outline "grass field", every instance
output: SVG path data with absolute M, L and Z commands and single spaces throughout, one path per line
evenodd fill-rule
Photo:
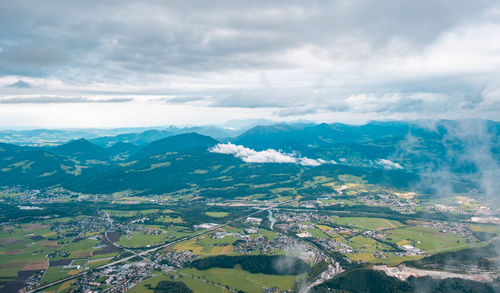
M 42 264 L 46 259 L 46 255 L 54 250 L 63 246 L 54 241 L 48 241 L 47 239 L 35 240 L 30 238 L 37 236 L 50 237 L 57 234 L 50 230 L 49 226 L 45 224 L 36 223 L 13 226 L 2 226 L 0 232 L 0 277 L 5 278 L 12 278 L 16 277 L 19 270 L 33 268 L 33 264 L 37 263 Z M 42 266 L 36 265 L 36 269 Z
M 231 244 L 238 239 L 232 236 L 227 236 L 221 239 L 213 239 L 209 237 L 201 237 L 194 239 L 184 241 L 174 246 L 173 249 L 179 252 L 187 250 L 191 250 L 194 254 L 199 255 L 209 255 L 228 254 L 232 252 L 234 248 Z
M 332 217 L 331 220 L 333 222 L 340 225 L 350 226 L 355 228 L 367 230 L 374 230 L 379 231 L 389 229 L 393 229 L 403 227 L 403 224 L 397 221 L 380 218 L 358 217 Z
M 373 254 L 368 252 L 361 252 L 359 253 L 350 254 L 348 258 L 354 261 L 360 261 L 369 262 L 374 260 Z
M 186 284 L 194 293 L 228 293 L 232 291 L 213 285 L 207 283 L 199 280 L 184 276 L 178 279 L 172 280 L 169 275 L 163 275 L 163 274 L 149 279 L 135 286 L 128 291 L 130 293 L 153 293 L 155 290 L 148 289 L 147 285 L 149 285 L 153 288 L 161 281 L 171 281 L 182 282 Z
M 13 279 L 17 276 L 17 272 L 23 268 L 24 267 L 24 263 L 6 263 L 4 264 L 0 264 L 0 277 L 3 278 L 8 278 Z
M 373 252 L 378 250 L 379 251 L 389 250 L 393 249 L 389 246 L 381 243 L 373 239 L 364 237 L 359 235 L 349 239 L 349 245 L 355 249 L 362 252 Z
M 415 256 L 408 256 L 402 257 L 396 256 L 393 254 L 387 254 L 385 259 L 375 259 L 371 262 L 376 263 L 385 264 L 389 266 L 396 266 L 400 264 L 405 261 L 411 260 L 415 260 L 423 258 L 424 256 L 419 255 Z
M 331 237 L 327 234 L 326 234 L 319 229 L 308 229 L 307 232 L 308 232 L 315 238 L 329 238 Z
M 48 288 L 43 291 L 43 292 L 50 293 L 68 293 L 73 291 L 74 290 L 71 286 L 76 280 L 77 279 L 72 279 L 67 281 Z
M 151 234 L 145 231 L 141 231 L 137 232 L 133 232 L 132 236 L 128 235 L 122 235 L 117 243 L 119 245 L 126 247 L 145 247 L 149 245 L 152 245 L 163 242 L 167 240 L 166 234 L 155 235 L 151 235 Z
M 272 287 L 276 286 L 280 288 L 280 290 L 291 290 L 293 287 L 297 278 L 302 278 L 306 275 L 294 276 L 282 276 L 259 274 L 253 274 L 240 269 L 232 269 L 212 268 L 207 270 L 185 269 L 179 270 L 183 273 L 222 284 L 234 289 L 242 290 L 246 292 L 262 292 L 262 288 L 267 287 Z
M 110 216 L 117 217 L 131 217 L 143 215 L 154 214 L 159 212 L 159 209 L 147 209 L 145 210 L 105 210 Z
M 176 251 L 180 252 L 188 250 L 191 250 L 194 254 L 199 255 L 201 255 L 204 247 L 203 246 L 196 243 L 196 240 L 187 240 L 189 241 L 184 241 L 178 244 L 177 244 L 173 247 Z
M 467 244 L 464 238 L 451 233 L 443 233 L 436 229 L 413 226 L 388 231 L 384 231 L 387 235 L 387 240 L 396 243 L 406 240 L 410 241 L 416 247 L 429 252 L 436 252 L 455 249 L 461 247 L 466 248 Z
M 211 217 L 220 218 L 225 217 L 229 214 L 226 212 L 205 212 L 206 215 Z
M 53 267 L 49 267 L 41 280 L 41 282 L 47 284 L 56 281 L 69 275 L 69 271 L 64 271 L 62 270 L 62 266 L 55 266 Z
M 488 224 L 471 224 L 470 227 L 472 231 L 477 232 L 486 232 L 491 233 L 500 234 L 500 225 Z
M 258 236 L 263 235 L 267 237 L 267 239 L 272 240 L 276 237 L 276 233 L 272 231 L 265 229 L 260 229 L 259 233 L 250 235 L 252 239 L 253 238 L 258 237 Z
M 101 261 L 96 261 L 87 263 L 87 268 L 88 268 L 92 269 L 100 266 L 110 262 L 112 260 L 103 260 Z
M 347 174 L 341 174 L 343 175 L 338 175 L 338 179 L 345 182 L 357 184 L 362 184 L 366 183 L 366 180 L 362 179 L 365 177 L 363 176 L 361 177 L 353 175 Z

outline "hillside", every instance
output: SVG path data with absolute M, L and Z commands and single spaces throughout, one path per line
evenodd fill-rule
M 82 162 L 84 164 L 89 160 L 103 161 L 108 159 L 106 153 L 104 149 L 92 143 L 85 139 L 77 139 L 79 140 L 74 140 L 62 145 L 53 148 L 47 149 L 51 152 L 57 155 L 63 156 L 74 160 Z
M 172 152 L 189 149 L 198 148 L 208 148 L 213 146 L 218 143 L 218 141 L 208 136 L 201 135 L 193 132 L 194 133 L 189 133 L 176 135 L 168 137 L 163 139 L 157 140 L 147 145 L 138 151 L 134 157 L 137 158 L 144 158 L 152 155 L 161 153 Z

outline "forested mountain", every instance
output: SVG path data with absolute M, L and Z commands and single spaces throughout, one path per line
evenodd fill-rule
M 85 139 L 74 140 L 60 146 L 48 148 L 22 147 L 3 143 L 0 148 L 0 181 L 4 184 L 24 184 L 37 187 L 60 186 L 77 191 L 94 193 L 136 190 L 146 193 L 170 192 L 190 188 L 209 196 L 221 194 L 229 197 L 258 191 L 261 184 L 270 184 L 275 188 L 295 188 L 315 176 L 336 176 L 340 174 L 355 174 L 374 184 L 385 184 L 404 188 L 415 187 L 416 178 L 424 178 L 436 170 L 445 168 L 450 181 L 456 189 L 467 190 L 480 188 L 479 178 L 484 172 L 481 157 L 471 156 L 471 152 L 478 152 L 499 161 L 498 123 L 487 121 L 474 140 L 461 139 L 460 132 L 468 129 L 452 121 L 442 121 L 434 128 L 426 128 L 403 122 L 375 122 L 359 126 L 340 124 L 321 124 L 312 126 L 308 124 L 257 126 L 232 139 L 232 143 L 249 148 L 243 151 L 259 156 L 258 150 L 282 150 L 282 154 L 321 161 L 313 166 L 304 166 L 298 163 L 245 162 L 242 158 L 228 153 L 213 153 L 209 149 L 219 143 L 215 138 L 192 132 L 165 137 L 142 146 L 131 143 L 128 136 L 106 148 L 97 145 Z M 150 131 L 139 136 L 156 135 L 161 132 Z M 308 192 L 321 194 L 320 186 Z
M 187 133 L 185 134 L 176 135 L 161 139 L 153 142 L 140 149 L 136 154 L 135 157 L 140 158 L 144 158 L 158 153 L 179 151 L 189 149 L 198 148 L 202 148 L 206 149 L 215 145 L 219 142 L 218 141 L 210 137 L 202 135 L 195 133 Z
M 107 155 L 104 149 L 92 143 L 87 140 L 82 138 L 83 139 L 74 140 L 62 145 L 53 148 L 49 148 L 48 151 L 52 152 L 52 153 L 78 161 L 84 163 L 88 160 L 97 160 L 101 161 L 107 159 Z

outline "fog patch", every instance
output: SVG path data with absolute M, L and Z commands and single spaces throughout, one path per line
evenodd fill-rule
M 417 171 L 422 175 L 421 180 L 415 188 L 419 190 L 445 196 L 453 194 L 457 189 L 469 192 L 480 192 L 489 199 L 496 199 L 500 184 L 500 174 L 499 157 L 495 150 L 500 148 L 500 141 L 498 135 L 499 126 L 494 122 L 482 120 L 470 120 L 448 121 L 419 121 L 399 145 L 398 152 L 394 157 L 399 161 L 404 162 L 406 169 Z M 430 153 L 422 153 L 422 148 L 429 148 Z
M 464 165 L 470 164 L 474 166 L 474 173 L 478 175 L 478 183 L 484 193 L 488 198 L 492 198 L 496 197 L 500 186 L 500 166 L 492 151 L 495 145 L 495 140 L 498 145 L 498 136 L 497 129 L 488 129 L 488 121 L 480 120 L 467 120 L 454 123 L 446 127 L 447 133 L 444 138 L 445 144 L 449 153 L 457 160 Z M 456 140 L 461 148 L 457 150 Z
M 294 257 L 283 256 L 279 256 L 273 261 L 272 265 L 274 269 L 278 272 L 282 274 L 289 274 L 289 272 L 294 271 L 294 270 L 298 263 L 299 259 Z
M 275 270 L 281 274 L 289 275 L 293 275 L 298 273 L 302 273 L 309 270 L 310 268 L 309 264 L 307 264 L 309 254 L 314 253 L 306 247 L 302 245 L 293 245 L 284 249 L 284 255 L 277 256 L 273 262 L 272 265 Z
M 391 160 L 384 159 L 380 159 L 376 161 L 376 163 L 386 169 L 391 169 L 389 170 L 398 169 L 404 169 L 403 166 L 398 163 L 390 161 Z

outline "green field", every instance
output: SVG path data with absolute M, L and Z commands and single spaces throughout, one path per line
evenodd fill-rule
M 46 271 L 42 279 L 41 278 L 41 282 L 47 284 L 68 276 L 68 271 L 64 271 L 62 270 L 62 266 L 56 266 L 52 267 L 49 267 Z
M 436 229 L 413 226 L 388 231 L 384 231 L 387 235 L 386 239 L 394 243 L 406 240 L 410 241 L 415 247 L 422 249 L 428 252 L 438 252 L 447 250 L 451 250 L 459 248 L 466 248 L 469 246 L 464 238 L 462 237 L 448 232 L 444 233 Z
M 361 176 L 361 177 L 349 174 L 341 174 L 343 175 L 338 175 L 339 180 L 350 183 L 359 184 L 363 184 L 367 182 L 363 179 L 364 177 L 365 176 Z
M 226 212 L 205 212 L 206 215 L 211 217 L 220 218 L 225 217 L 229 214 Z
M 227 236 L 221 239 L 214 239 L 207 236 L 199 236 L 201 237 L 184 241 L 177 244 L 172 248 L 175 250 L 181 252 L 181 251 L 190 250 L 197 255 L 212 255 L 227 254 L 231 253 L 234 249 L 232 243 L 238 239 L 232 236 Z
M 260 229 L 259 233 L 255 234 L 251 234 L 250 237 L 253 238 L 257 237 L 261 235 L 265 236 L 268 238 L 266 239 L 272 240 L 276 237 L 276 233 L 272 231 L 265 229 Z
M 282 290 L 291 290 L 293 287 L 297 278 L 302 278 L 306 275 L 294 276 L 282 276 L 259 274 L 253 274 L 240 269 L 232 269 L 212 268 L 207 270 L 185 269 L 181 269 L 180 271 L 188 275 L 190 275 L 222 284 L 234 289 L 242 290 L 246 292 L 262 292 L 262 288 L 267 287 L 278 287 Z
M 161 225 L 140 225 L 148 230 L 142 231 L 137 231 L 127 235 L 122 235 L 117 243 L 119 245 L 126 247 L 145 247 L 149 245 L 159 244 L 160 243 L 173 240 L 185 236 L 190 235 L 192 232 L 185 227 L 181 226 L 176 226 L 170 225 L 167 230 Z M 159 231 L 162 232 L 158 235 L 154 235 L 155 231 Z
M 110 260 L 103 260 L 101 261 L 96 261 L 87 263 L 87 268 L 88 268 L 92 269 L 108 263 L 112 261 Z
M 377 231 L 389 229 L 393 229 L 403 227 L 403 224 L 397 221 L 380 218 L 360 217 L 332 217 L 331 221 L 337 224 L 365 230 L 372 230 Z
M 331 237 L 327 234 L 323 232 L 319 229 L 308 229 L 307 232 L 308 232 L 315 238 L 329 238 Z
M 148 288 L 147 285 L 152 286 L 149 288 L 154 288 L 159 282 L 164 280 L 169 281 L 183 282 L 195 293 L 225 293 L 232 292 L 227 289 L 212 285 L 200 280 L 191 277 L 181 276 L 181 278 L 173 280 L 171 279 L 170 275 L 164 275 L 162 274 L 144 281 L 130 289 L 128 292 L 131 293 L 152 293 L 155 291 Z
M 154 214 L 159 212 L 161 210 L 157 209 L 147 209 L 143 210 L 105 210 L 110 216 L 117 217 L 131 217 L 145 215 Z M 134 198 L 134 200 L 138 200 L 136 199 Z
M 349 245 L 355 249 L 362 252 L 368 252 L 381 251 L 390 250 L 393 249 L 389 246 L 381 243 L 373 239 L 364 237 L 360 235 L 359 235 L 349 239 Z
M 147 247 L 145 246 L 161 243 L 167 240 L 166 234 L 163 233 L 159 235 L 151 235 L 150 233 L 143 231 L 138 232 L 133 232 L 132 235 L 122 235 L 117 243 L 119 245 L 126 247 Z
M 31 267 L 33 263 L 40 263 L 40 261 L 46 260 L 46 255 L 56 249 L 63 247 L 55 241 L 50 241 L 46 239 L 38 240 L 32 240 L 31 237 L 36 236 L 51 237 L 57 234 L 46 225 L 42 225 L 38 224 L 25 224 L 18 226 L 2 226 L 0 232 L 0 277 L 5 278 L 13 278 L 17 276 L 17 272 L 26 266 Z M 37 269 L 45 266 L 37 265 Z

